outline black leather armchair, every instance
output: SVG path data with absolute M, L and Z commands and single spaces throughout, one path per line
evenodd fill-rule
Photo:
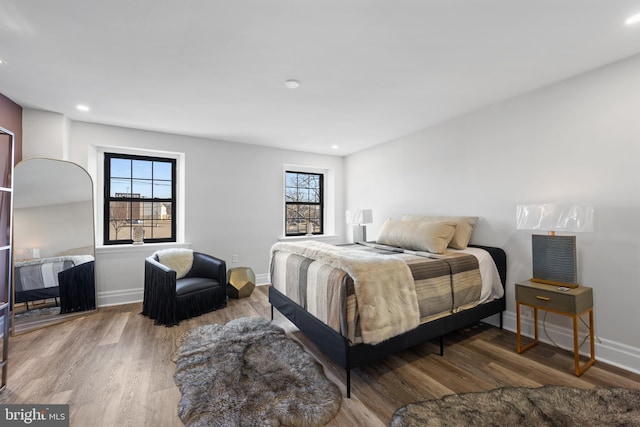
M 168 326 L 177 325 L 182 320 L 216 310 L 225 306 L 227 301 L 226 286 L 226 265 L 225 261 L 203 253 L 193 252 L 193 264 L 190 271 L 182 278 L 176 280 L 176 271 L 159 262 L 156 254 L 145 259 L 145 275 L 143 309 L 142 314 L 154 319 L 156 324 L 162 324 Z

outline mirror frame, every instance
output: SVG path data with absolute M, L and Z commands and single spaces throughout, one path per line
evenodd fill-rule
M 98 308 L 97 302 L 97 286 L 94 264 L 94 276 L 93 281 L 95 293 L 95 308 L 79 312 L 66 313 L 54 318 L 50 317 L 43 319 L 30 320 L 22 322 L 18 325 L 16 324 L 14 304 L 15 304 L 15 236 L 15 227 L 12 227 L 12 235 L 11 244 L 12 248 L 11 263 L 11 332 L 12 336 L 29 332 L 46 327 L 58 324 L 91 314 L 96 313 Z M 85 168 L 71 161 L 45 157 L 30 157 L 21 161 L 15 165 L 13 177 L 15 185 L 15 171 L 22 164 L 31 160 L 44 160 L 64 163 L 76 167 L 86 174 L 91 193 L 91 216 L 92 254 L 95 263 L 96 248 L 95 219 L 95 191 L 94 182 L 91 176 Z M 12 207 L 12 215 L 15 220 L 15 203 Z

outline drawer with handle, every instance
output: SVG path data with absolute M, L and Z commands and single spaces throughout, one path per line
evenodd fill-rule
M 516 283 L 516 300 L 517 302 L 566 313 L 575 314 L 579 314 L 591 308 L 593 304 L 592 289 L 588 287 L 582 286 L 565 291 L 561 291 L 555 286 L 530 283 L 526 284 Z

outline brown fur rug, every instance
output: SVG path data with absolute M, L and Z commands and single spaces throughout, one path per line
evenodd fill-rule
M 182 394 L 178 410 L 179 417 L 187 427 L 208 426 L 314 426 L 325 424 L 333 418 L 340 408 L 342 396 L 337 386 L 326 378 L 321 365 L 305 352 L 299 344 L 286 336 L 282 329 L 261 318 L 237 318 L 224 325 L 208 325 L 195 328 L 180 339 L 174 378 Z
M 635 390 L 620 388 L 606 388 L 584 389 L 548 385 L 538 388 L 527 388 L 505 387 L 486 392 L 468 393 L 446 396 L 441 399 L 409 404 L 396 411 L 391 422 L 391 427 L 468 426 L 576 426 L 584 427 L 597 426 L 640 426 L 640 390 Z

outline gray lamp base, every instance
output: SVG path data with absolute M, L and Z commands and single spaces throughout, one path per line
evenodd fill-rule
M 538 235 L 533 234 L 532 237 L 532 253 L 533 275 L 531 281 L 541 283 L 573 288 L 578 287 L 576 253 L 576 236 Z
M 353 225 L 353 241 L 356 242 L 366 242 L 366 225 Z

